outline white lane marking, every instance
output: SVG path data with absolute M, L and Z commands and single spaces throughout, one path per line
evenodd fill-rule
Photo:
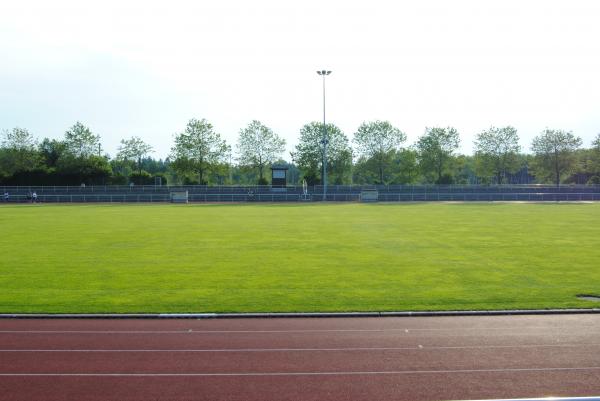
M 477 373 L 500 373 L 523 372 L 548 372 L 573 371 L 600 370 L 600 366 L 590 366 L 586 367 L 561 367 L 539 368 L 511 368 L 489 369 L 469 369 L 447 370 L 411 370 L 389 371 L 357 371 L 303 372 L 251 372 L 229 373 L 0 373 L 0 377 L 55 377 L 59 376 L 68 377 L 188 377 L 192 376 L 203 377 L 236 376 L 316 376 L 371 375 L 397 375 L 420 374 L 444 374 Z
M 486 331 L 499 331 L 544 330 L 549 332 L 559 330 L 570 330 L 577 329 L 581 330 L 590 329 L 598 329 L 598 326 L 589 326 L 573 327 L 518 327 L 496 328 L 492 327 L 484 328 L 432 328 L 408 329 L 396 328 L 374 329 L 309 329 L 287 330 L 195 330 L 191 329 L 173 330 L 0 330 L 0 334 L 101 334 L 226 334 L 249 333 L 253 334 L 268 333 L 308 333 L 339 332 L 394 332 L 401 331 L 408 333 L 414 331 L 475 331 L 479 330 Z
M 600 347 L 600 343 L 594 343 L 590 344 L 546 344 L 512 345 L 484 345 L 462 346 L 427 346 L 419 345 L 416 347 L 351 347 L 329 348 L 259 348 L 205 349 L 0 349 L 0 353 L 26 353 L 47 352 L 51 353 L 70 352 L 75 353 L 79 352 L 84 353 L 111 353 L 126 352 L 130 353 L 139 352 L 161 352 L 165 353 L 169 352 L 180 353 L 191 352 L 189 353 L 213 352 L 217 353 L 230 352 L 306 352 L 327 351 L 331 352 L 338 351 L 378 351 L 411 350 L 451 350 L 455 349 L 459 350 L 464 349 L 512 349 L 535 348 L 571 348 L 594 347 Z

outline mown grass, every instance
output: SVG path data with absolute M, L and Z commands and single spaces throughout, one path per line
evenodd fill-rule
M 424 203 L 417 204 L 203 205 L 50 205 L 0 206 L 0 312 L 216 312 L 437 310 L 596 307 L 600 304 L 576 299 L 577 294 L 600 294 L 600 204 L 460 204 Z

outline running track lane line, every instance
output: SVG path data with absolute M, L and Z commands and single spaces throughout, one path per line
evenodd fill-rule
M 443 370 L 417 370 L 395 371 L 351 371 L 329 372 L 270 372 L 226 373 L 0 373 L 0 377 L 235 377 L 252 376 L 256 377 L 269 376 L 335 376 L 358 375 L 387 375 L 432 374 L 453 374 L 476 373 L 503 373 L 526 372 L 542 372 L 573 371 L 600 370 L 600 366 L 591 366 L 589 367 L 574 367 L 532 368 L 481 369 Z
M 473 327 L 471 328 L 398 328 L 374 329 L 309 329 L 287 330 L 196 330 L 192 329 L 184 330 L 0 330 L 0 334 L 61 334 L 188 334 L 192 333 L 201 334 L 227 334 L 250 333 L 254 334 L 267 333 L 303 333 L 344 332 L 396 332 L 398 331 L 407 333 L 417 331 L 475 331 L 479 330 L 486 331 L 515 331 L 515 327 L 493 327 L 483 328 Z M 571 327 L 522 327 L 517 329 L 524 330 L 560 330 L 571 329 Z M 583 326 L 578 329 L 597 329 L 597 326 Z
M 112 352 L 172 352 L 177 353 L 188 352 L 192 353 L 199 352 L 288 352 L 345 351 L 361 351 L 426 350 L 481 349 L 546 348 L 566 348 L 599 347 L 600 343 L 592 344 L 540 344 L 522 345 L 456 346 L 422 346 L 422 345 L 411 347 L 370 347 L 326 348 L 262 348 L 218 349 L 0 349 L 0 353 L 37 352 L 69 352 L 74 353 L 78 352 L 85 353 L 103 352 L 107 353 Z

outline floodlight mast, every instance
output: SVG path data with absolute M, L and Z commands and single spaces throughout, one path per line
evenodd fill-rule
M 323 137 L 321 142 L 323 146 L 322 164 L 323 166 L 322 170 L 323 180 L 323 201 L 327 201 L 327 147 L 328 141 L 327 137 L 326 116 L 325 88 L 325 77 L 333 72 L 329 70 L 321 70 L 316 73 L 321 76 L 322 76 L 323 80 Z

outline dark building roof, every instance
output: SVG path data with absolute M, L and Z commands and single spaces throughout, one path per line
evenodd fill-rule
M 275 164 L 271 166 L 272 171 L 273 170 L 286 170 L 290 169 L 285 165 L 279 164 Z

